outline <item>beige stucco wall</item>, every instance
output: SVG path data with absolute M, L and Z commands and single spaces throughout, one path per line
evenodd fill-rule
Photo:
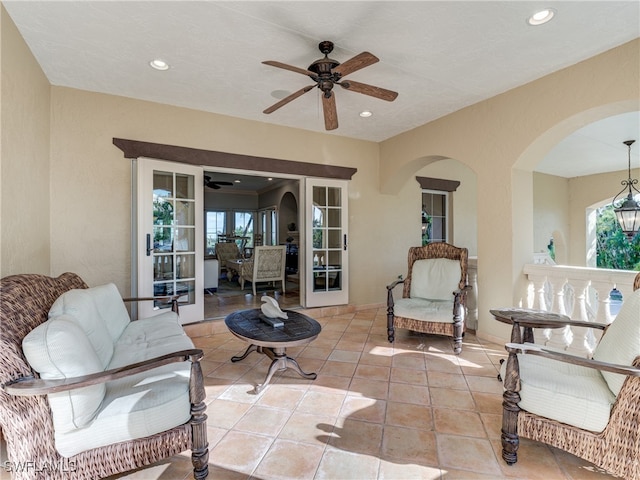
M 508 328 L 492 320 L 488 309 L 501 306 L 518 304 L 524 293 L 525 284 L 521 266 L 530 261 L 533 250 L 533 188 L 532 171 L 538 161 L 563 138 L 584 125 L 611 115 L 640 109 L 640 38 L 622 46 L 530 83 L 464 109 L 381 143 L 381 190 L 390 194 L 399 192 L 406 180 L 429 159 L 435 157 L 453 158 L 469 166 L 477 174 L 478 248 L 478 279 L 482 292 L 478 301 L 479 315 L 479 332 L 481 336 L 506 338 Z
M 568 264 L 568 251 L 572 244 L 570 234 L 569 204 L 570 200 L 569 179 L 562 177 L 538 173 L 534 173 L 533 180 L 533 200 L 534 212 L 533 216 L 534 228 L 533 248 L 535 253 L 548 251 L 547 247 L 551 238 L 554 239 L 556 254 L 556 264 Z
M 49 83 L 4 8 L 0 4 L 0 67 L 1 71 L 0 90 L 0 250 L 0 277 L 18 273 L 50 273 L 49 151 L 50 119 L 49 109 L 50 97 Z

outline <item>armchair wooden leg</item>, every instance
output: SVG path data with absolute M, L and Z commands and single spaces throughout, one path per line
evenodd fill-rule
M 387 316 L 387 327 L 388 341 L 393 344 L 395 337 L 395 331 L 393 323 L 393 314 Z
M 395 338 L 394 331 L 394 322 L 393 324 L 394 316 L 394 304 L 393 297 L 391 291 L 388 286 L 387 310 L 387 326 L 388 342 L 393 343 Z
M 208 459 L 209 455 L 206 424 L 207 415 L 204 413 L 206 409 L 205 398 L 206 398 L 200 361 L 202 354 L 197 357 L 193 356 L 191 360 L 190 394 L 191 408 L 191 419 L 190 421 L 192 433 L 192 459 L 194 478 L 197 480 L 204 480 L 208 475 Z
M 463 295 L 456 293 L 454 298 L 453 317 L 453 331 L 454 353 L 457 355 L 461 353 L 462 347 L 462 341 L 464 334 L 464 324 L 462 312 L 463 311 L 463 307 L 462 303 Z
M 520 391 L 519 364 L 517 354 L 513 353 L 509 353 L 504 381 L 503 408 L 502 433 L 501 435 L 502 451 L 502 457 L 508 465 L 514 465 L 517 461 L 517 453 L 519 446 L 519 439 L 517 427 L 518 415 L 520 411 L 518 404 L 521 398 L 518 392 Z M 521 339 L 519 326 L 515 322 L 511 334 L 511 341 L 519 344 Z

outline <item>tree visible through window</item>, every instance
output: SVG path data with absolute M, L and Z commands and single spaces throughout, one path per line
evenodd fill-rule
M 612 205 L 608 205 L 597 210 L 596 221 L 597 255 L 597 268 L 604 268 L 626 270 L 640 270 L 640 235 L 636 235 L 630 242 L 623 232 L 616 218 Z

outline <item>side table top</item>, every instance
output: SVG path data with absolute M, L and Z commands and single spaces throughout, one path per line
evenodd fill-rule
M 260 309 L 251 309 L 233 312 L 225 318 L 225 324 L 233 334 L 255 345 L 270 347 L 277 346 L 282 347 L 293 346 L 309 342 L 318 336 L 321 331 L 321 326 L 316 320 L 295 311 L 286 311 L 288 318 L 281 321 L 285 324 L 281 327 L 273 327 L 259 318 L 262 313 Z
M 493 309 L 489 311 L 498 321 L 509 324 L 513 324 L 513 319 L 515 319 L 519 322 L 525 322 L 529 320 L 542 325 L 551 325 L 570 321 L 570 317 L 564 315 L 541 310 L 537 310 L 518 308 L 505 308 L 503 309 Z

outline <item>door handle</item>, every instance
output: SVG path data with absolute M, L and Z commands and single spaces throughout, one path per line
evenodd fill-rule
M 343 248 L 345 252 L 347 249 L 347 234 L 344 234 L 344 241 L 343 246 L 344 244 Z
M 151 236 L 152 235 L 148 234 L 146 236 L 146 255 L 149 256 L 151 255 L 151 252 L 155 251 L 153 250 L 155 249 L 151 248 Z

